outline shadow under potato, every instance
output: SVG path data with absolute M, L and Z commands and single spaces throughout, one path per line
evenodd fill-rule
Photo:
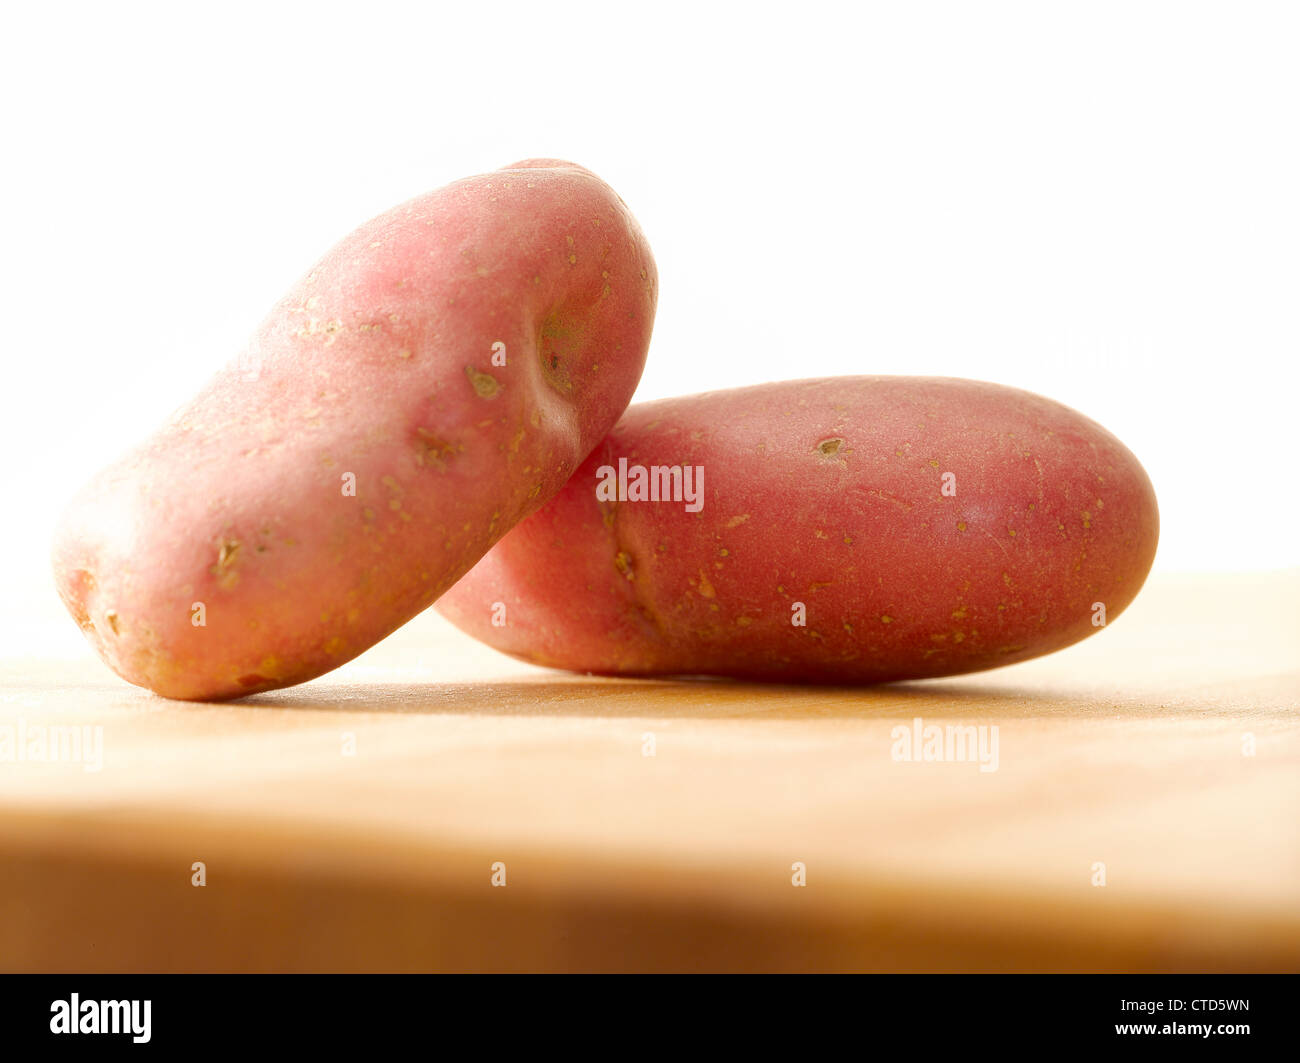
M 310 684 L 250 696 L 223 704 L 239 707 L 354 712 L 522 716 L 643 717 L 664 718 L 810 720 L 890 718 L 903 714 L 1010 718 L 1046 717 L 1070 713 L 1098 714 L 1096 702 L 1047 689 L 1004 687 L 949 680 L 922 680 L 861 687 L 760 684 L 721 679 L 635 679 L 543 676 L 479 682 Z M 1107 708 L 1105 713 L 1142 714 L 1159 711 L 1157 705 L 1129 705 Z

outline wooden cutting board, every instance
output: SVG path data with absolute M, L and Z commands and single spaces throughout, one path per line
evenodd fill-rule
M 428 614 L 338 673 L 298 688 L 219 705 L 171 703 L 125 685 L 88 655 L 9 662 L 0 667 L 0 725 L 29 743 L 47 726 L 91 728 L 78 760 L 0 759 L 0 968 L 7 970 L 311 971 L 318 970 L 1300 970 L 1300 570 L 1273 575 L 1155 577 L 1128 613 L 1089 641 L 1049 658 L 977 676 L 865 689 L 772 687 L 708 681 L 621 681 L 542 671 L 492 653 Z M 901 735 L 954 726 L 997 743 L 996 771 L 974 759 L 904 760 Z

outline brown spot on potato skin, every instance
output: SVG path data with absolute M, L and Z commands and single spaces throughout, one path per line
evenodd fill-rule
M 635 570 L 631 555 L 623 551 L 620 551 L 615 555 L 614 562 L 615 567 L 622 576 L 630 582 L 635 580 Z
M 472 366 L 466 366 L 465 371 L 471 385 L 475 393 L 480 399 L 495 399 L 501 390 L 501 386 L 494 376 L 476 369 Z
M 224 589 L 230 589 L 238 582 L 239 576 L 236 566 L 241 546 L 239 540 L 220 538 L 217 545 L 217 562 L 208 570 L 216 579 L 219 586 Z
M 443 438 L 426 428 L 418 427 L 415 433 L 415 461 L 418 466 L 431 468 L 445 472 L 448 463 L 455 455 L 463 450 L 463 445 Z
M 552 389 L 563 394 L 573 392 L 574 384 L 570 371 L 573 353 L 583 343 L 584 326 L 569 312 L 555 311 L 544 320 L 538 334 L 537 346 L 538 362 L 542 370 L 543 378 Z

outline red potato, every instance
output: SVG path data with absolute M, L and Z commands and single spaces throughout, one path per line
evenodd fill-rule
M 177 699 L 224 698 L 303 682 L 344 663 L 429 606 L 512 526 L 554 494 L 625 409 L 643 369 L 656 302 L 657 275 L 647 242 L 622 200 L 592 172 L 558 160 L 532 160 L 456 183 L 406 203 L 362 226 L 333 249 L 271 312 L 246 350 L 149 441 L 95 478 L 74 501 L 59 527 L 52 557 L 59 594 L 102 658 L 128 681 Z
M 948 378 L 856 377 L 785 382 L 632 406 L 555 499 L 512 531 L 437 604 L 440 612 L 487 644 L 535 663 L 605 674 L 713 674 L 774 681 L 872 682 L 949 675 L 991 668 L 1058 650 L 1093 633 L 1123 610 L 1141 588 L 1155 554 L 1159 520 L 1152 485 L 1134 456 L 1102 427 L 1060 404 L 1018 389 Z M 636 467 L 695 467 L 676 501 L 665 501 L 677 484 L 658 478 L 660 501 L 635 500 Z M 627 462 L 625 501 L 608 501 L 622 458 Z M 705 490 L 692 501 L 686 487 L 696 487 L 701 468 Z

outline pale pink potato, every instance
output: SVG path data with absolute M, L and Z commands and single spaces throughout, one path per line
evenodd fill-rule
M 60 596 L 104 660 L 126 680 L 178 699 L 224 698 L 302 682 L 343 664 L 430 605 L 512 526 L 554 494 L 623 411 L 642 373 L 656 303 L 657 277 L 649 247 L 627 207 L 608 185 L 582 167 L 555 160 L 532 160 L 453 183 L 369 221 L 337 245 L 269 314 L 247 349 L 146 443 L 95 477 L 70 506 L 57 533 L 52 560 Z
M 520 524 L 438 603 L 440 613 L 491 646 L 536 663 L 606 675 L 711 674 L 763 680 L 860 683 L 949 675 L 991 668 L 1061 649 L 1111 624 L 1139 592 L 1156 552 L 1159 519 L 1153 487 L 1133 453 L 1101 426 L 1062 404 L 1021 390 L 969 380 L 910 377 L 848 377 L 783 382 L 633 405 L 553 501 Z M 620 457 L 631 467 L 703 467 L 703 492 L 697 509 L 688 501 L 598 500 L 599 468 L 617 469 Z

